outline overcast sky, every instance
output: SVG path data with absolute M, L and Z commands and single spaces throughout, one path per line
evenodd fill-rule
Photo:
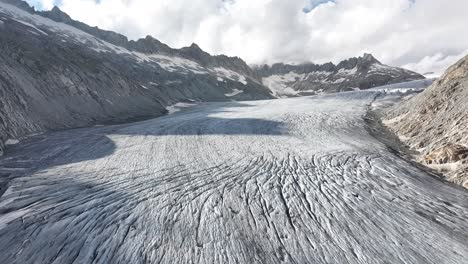
M 323 63 L 329 61 L 336 62 L 349 57 L 361 55 L 365 52 L 371 53 L 384 63 L 396 66 L 402 66 L 422 73 L 431 72 L 440 73 L 448 66 L 468 53 L 468 0 L 27 0 L 38 9 L 50 9 L 55 4 L 73 18 L 94 26 L 119 32 L 133 39 L 150 35 L 176 48 L 196 43 L 203 49 L 213 54 L 224 54 L 241 57 L 251 64 L 282 62 L 296 63 L 307 62 Z

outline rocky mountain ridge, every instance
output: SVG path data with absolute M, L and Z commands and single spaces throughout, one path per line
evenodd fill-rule
M 280 63 L 270 66 L 266 65 L 259 67 L 255 67 L 257 74 L 262 78 L 263 84 L 270 88 L 276 96 L 283 97 L 294 96 L 298 96 L 345 91 L 356 89 L 365 89 L 390 84 L 415 80 L 424 79 L 425 77 L 417 73 L 405 69 L 384 65 L 371 54 L 365 54 L 361 57 L 354 57 L 343 61 L 335 65 L 331 62 L 323 64 L 315 64 L 311 63 L 296 65 L 292 65 Z
M 384 123 L 388 126 L 411 148 L 419 153 L 417 159 L 424 164 L 443 173 L 448 180 L 464 186 L 468 189 L 468 68 L 468 55 L 448 69 L 440 79 L 420 94 L 391 108 L 388 112 Z

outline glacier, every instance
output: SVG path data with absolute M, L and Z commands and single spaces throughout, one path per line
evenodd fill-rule
M 368 112 L 399 94 L 402 88 L 412 88 L 397 85 L 380 89 L 296 98 L 238 102 L 200 103 L 163 117 L 134 123 L 50 132 L 34 136 L 9 147 L 6 155 L 0 159 L 0 263 L 465 263 L 468 252 L 468 193 L 460 187 L 447 183 L 393 151 L 372 132 L 373 124 L 368 122 Z

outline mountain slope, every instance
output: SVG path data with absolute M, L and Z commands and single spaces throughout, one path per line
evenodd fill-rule
M 195 45 L 179 50 L 172 49 L 151 37 L 135 41 L 128 41 L 123 35 L 90 27 L 80 22 L 75 21 L 57 8 L 47 12 L 37 12 L 22 1 L 14 0 L 0 0 L 0 94 L 2 101 L 0 108 L 0 153 L 3 148 L 3 142 L 10 138 L 20 138 L 28 134 L 50 130 L 85 126 L 106 122 L 120 122 L 132 119 L 164 114 L 167 106 L 183 100 L 212 101 L 247 100 L 272 98 L 269 90 L 262 85 L 253 72 L 241 59 L 224 56 L 211 56 Z
M 404 69 L 388 66 L 381 63 L 370 54 L 364 54 L 364 56 L 343 61 L 336 65 L 332 63 L 328 63 L 320 65 L 315 64 L 290 65 L 281 63 L 270 66 L 265 65 L 256 69 L 258 74 L 262 78 L 263 84 L 270 88 L 275 95 L 281 97 L 307 95 L 321 93 L 328 93 L 358 89 L 366 89 L 378 86 L 395 83 L 415 80 L 424 79 L 423 75 Z
M 462 185 L 468 188 L 468 72 L 468 55 L 448 69 L 442 77 L 422 93 L 392 108 L 389 112 L 385 123 L 391 128 L 412 148 L 419 151 L 420 155 L 419 160 L 428 165 L 443 172 L 449 180 Z

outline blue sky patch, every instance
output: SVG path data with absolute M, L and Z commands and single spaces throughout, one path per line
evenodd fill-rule
M 303 8 L 303 12 L 305 13 L 309 13 L 310 12 L 318 6 L 326 3 L 331 2 L 335 3 L 335 0 L 309 0 L 309 2 L 307 6 Z
M 40 11 L 44 10 L 44 6 L 42 4 L 40 0 L 25 0 L 28 4 L 34 7 L 35 7 L 36 10 L 42 10 Z M 61 2 L 61 0 L 54 0 L 54 4 L 55 6 L 59 6 Z

